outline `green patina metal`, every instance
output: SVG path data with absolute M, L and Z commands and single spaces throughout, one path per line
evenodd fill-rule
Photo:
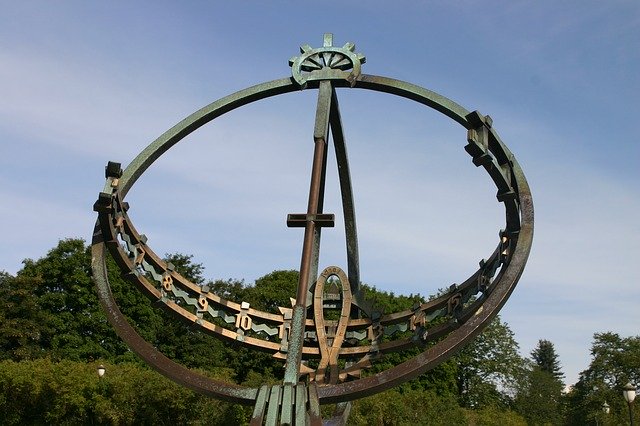
M 483 329 L 508 299 L 523 271 L 529 254 L 533 235 L 533 204 L 528 184 L 518 163 L 496 133 L 490 117 L 467 110 L 441 95 L 415 85 L 386 77 L 362 74 L 363 55 L 355 52 L 355 45 L 333 46 L 333 35 L 325 34 L 322 48 L 301 47 L 301 56 L 291 58 L 292 76 L 247 88 L 207 105 L 175 125 L 142 151 L 123 171 L 118 163 L 109 163 L 106 168 L 106 184 L 94 206 L 98 216 L 92 243 L 92 269 L 99 296 L 110 321 L 123 340 L 150 365 L 176 382 L 213 397 L 254 406 L 252 424 L 321 424 L 319 404 L 338 403 L 332 423 L 345 423 L 350 409 L 349 401 L 379 392 L 409 380 L 446 360 Z M 145 236 L 138 233 L 127 214 L 126 194 L 140 177 L 162 154 L 189 134 L 220 116 L 249 103 L 300 90 L 318 90 L 311 179 L 307 212 L 288 215 L 287 226 L 304 228 L 299 285 L 293 307 L 279 307 L 280 314 L 257 311 L 246 302 L 229 301 L 185 279 L 153 252 Z M 340 87 L 377 91 L 407 98 L 434 109 L 457 122 L 467 130 L 467 151 L 476 166 L 484 168 L 497 187 L 497 199 L 505 207 L 505 228 L 499 231 L 497 247 L 470 277 L 444 294 L 410 310 L 382 315 L 369 303 L 359 287 L 360 277 L 355 211 L 345 138 L 336 91 Z M 192 323 L 206 333 L 269 353 L 286 363 L 282 385 L 248 388 L 206 378 L 171 361 L 142 339 L 126 321 L 111 295 L 105 264 L 107 248 L 128 280 L 174 315 Z M 326 267 L 319 275 L 318 263 L 322 228 L 334 226 L 334 215 L 323 211 L 328 146 L 331 140 L 335 148 L 345 224 L 347 273 L 337 266 Z M 424 349 L 418 356 L 385 371 L 361 378 L 361 372 L 386 353 L 418 346 Z M 335 317 L 325 317 L 332 309 Z

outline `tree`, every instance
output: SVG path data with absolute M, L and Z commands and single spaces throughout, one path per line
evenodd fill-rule
M 123 353 L 127 351 L 126 347 L 115 334 L 108 323 L 99 303 L 91 280 L 90 267 L 90 253 L 82 240 L 68 239 L 61 241 L 43 257 L 36 261 L 29 259 L 23 261 L 23 266 L 14 279 L 9 279 L 8 285 L 2 288 L 8 293 L 4 295 L 10 302 L 3 308 L 3 315 L 17 318 L 32 317 L 24 322 L 31 334 L 30 345 L 39 346 L 37 351 L 30 351 L 30 355 L 14 357 L 14 359 L 32 358 L 36 356 L 50 356 L 57 359 L 88 360 L 108 357 L 115 353 Z
M 550 373 L 541 369 L 538 365 L 532 364 L 528 370 L 525 383 L 519 389 L 516 397 L 515 406 L 516 411 L 524 417 L 529 424 L 540 425 L 561 425 L 563 420 L 562 411 L 562 397 L 563 383 Z
M 67 239 L 61 241 L 43 257 L 36 260 L 28 259 L 23 262 L 24 266 L 15 277 L 5 273 L 0 274 L 0 359 L 22 360 L 43 357 L 81 361 L 100 359 L 114 361 L 139 361 L 117 335 L 107 320 L 99 301 L 92 281 L 90 268 L 91 254 L 84 241 L 77 239 Z M 143 338 L 157 347 L 165 354 L 188 367 L 209 369 L 227 365 L 230 354 L 224 344 L 211 336 L 196 332 L 187 325 L 153 307 L 152 302 L 130 283 L 122 279 L 120 270 L 109 256 L 107 266 L 112 292 L 121 310 Z M 168 256 L 178 271 L 194 282 L 202 282 L 202 265 L 193 262 L 191 256 L 177 254 Z
M 540 370 L 548 373 L 561 382 L 564 377 L 564 373 L 561 372 L 561 367 L 553 343 L 547 340 L 540 339 L 537 346 L 531 353 L 532 359 Z
M 279 313 L 277 307 L 292 307 L 290 298 L 295 298 L 299 279 L 299 275 L 298 271 L 292 270 L 279 270 L 271 273 L 257 279 L 253 287 L 249 288 L 248 295 L 256 309 L 275 313 Z
M 168 264 L 172 264 L 175 270 L 195 284 L 201 285 L 205 282 L 204 273 L 204 266 L 200 263 L 194 263 L 193 259 L 193 255 L 188 255 L 180 253 L 174 253 L 172 254 L 165 254 L 164 261 Z
M 116 365 L 108 364 L 105 376 L 99 379 L 96 373 L 96 363 L 68 361 L 54 362 L 48 359 L 18 362 L 0 361 L 0 411 L 3 425 L 44 424 L 111 424 L 244 424 L 248 419 L 251 409 L 219 401 L 212 405 L 210 399 L 179 385 L 140 365 L 125 363 Z M 219 380 L 229 380 L 229 371 L 223 369 L 213 373 L 204 373 Z
M 197 412 L 200 403 L 174 385 L 150 376 L 141 362 L 115 334 L 101 308 L 91 279 L 90 250 L 82 240 L 67 238 L 38 260 L 27 259 L 16 277 L 0 271 L 0 382 L 0 412 L 13 412 L 12 423 L 156 423 L 168 419 L 180 423 L 207 422 L 185 414 L 184 408 L 193 404 Z M 363 422 L 391 424 L 421 422 L 424 407 L 443 414 L 441 423 L 446 424 L 448 418 L 455 418 L 458 424 L 466 414 L 467 422 L 485 425 L 491 419 L 507 424 L 519 424 L 520 417 L 504 408 L 510 405 L 513 385 L 523 362 L 517 354 L 517 344 L 509 327 L 497 318 L 487 330 L 457 356 L 393 391 L 392 396 L 399 395 L 400 405 L 382 396 L 374 397 L 375 403 L 363 402 L 360 409 L 354 408 L 354 418 Z M 267 354 L 214 338 L 171 316 L 121 276 L 121 272 L 113 260 L 107 256 L 107 268 L 112 292 L 120 309 L 141 336 L 179 364 L 215 375 L 223 371 L 225 379 L 252 386 L 281 381 L 283 364 Z M 165 255 L 177 271 L 196 284 L 205 284 L 217 295 L 236 302 L 245 301 L 253 308 L 274 312 L 277 306 L 290 306 L 290 298 L 296 294 L 298 271 L 275 271 L 260 278 L 251 286 L 240 280 L 205 281 L 203 265 L 193 261 L 193 256 L 178 253 Z M 367 298 L 379 310 L 386 313 L 409 309 L 425 300 L 421 295 L 399 296 L 362 285 Z M 122 372 L 102 382 L 119 380 L 113 389 L 133 389 L 132 392 L 111 392 L 106 396 L 96 390 L 95 363 L 99 360 L 110 365 L 109 370 Z M 237 423 L 246 420 L 247 411 L 244 407 L 210 404 L 216 408 L 227 407 L 221 415 L 217 410 L 212 416 L 223 416 L 221 423 Z M 368 373 L 402 362 L 423 349 L 415 347 L 413 351 L 387 354 Z M 15 404 L 11 400 L 13 394 L 21 396 Z M 146 391 L 155 396 L 145 402 Z M 68 378 L 83 376 L 77 383 Z M 161 405 L 164 410 L 153 410 L 154 405 Z M 13 363 L 1 359 L 21 361 Z
M 354 401 L 349 420 L 349 424 L 358 425 L 419 425 L 423 424 L 436 425 L 468 424 L 465 411 L 458 406 L 453 396 L 439 396 L 434 392 L 427 390 L 393 389 L 365 398 Z
M 532 352 L 525 382 L 518 390 L 515 403 L 516 410 L 525 417 L 529 424 L 544 425 L 558 425 L 562 423 L 562 408 L 563 374 L 560 370 L 560 364 L 553 343 L 547 340 L 539 340 L 538 344 Z
M 512 400 L 515 390 L 522 380 L 524 372 L 524 361 L 518 353 L 518 345 L 508 324 L 502 322 L 498 315 L 475 340 L 466 346 L 453 359 L 458 363 L 458 373 L 457 378 L 459 402 L 463 407 L 476 408 L 489 406 L 508 407 Z
M 466 425 L 481 426 L 525 426 L 529 424 L 524 418 L 514 411 L 510 410 L 500 409 L 494 406 L 488 406 L 473 410 L 466 410 L 467 418 Z
M 33 291 L 41 281 L 31 277 L 14 277 L 2 271 L 0 278 L 0 359 L 11 359 L 17 361 L 25 359 L 35 359 L 42 356 L 44 341 L 51 333 L 49 325 L 51 321 L 38 302 L 38 298 Z
M 625 424 L 628 420 L 628 409 L 622 397 L 622 389 L 627 382 L 640 383 L 640 336 L 620 337 L 617 333 L 607 332 L 605 333 L 595 333 L 591 351 L 592 359 L 588 368 L 580 373 L 579 380 L 568 395 L 569 424 L 574 425 L 595 424 L 601 412 L 603 403 L 607 402 L 611 407 L 610 418 L 611 424 Z M 638 404 L 634 404 L 637 418 Z

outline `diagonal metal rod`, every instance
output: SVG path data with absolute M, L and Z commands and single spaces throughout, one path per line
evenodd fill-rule
M 335 149 L 339 178 L 342 200 L 345 230 L 347 256 L 348 274 L 349 281 L 352 294 L 356 295 L 358 293 L 360 280 L 358 244 L 354 202 L 352 187 L 345 141 L 337 97 L 334 87 L 332 89 L 332 97 L 330 113 L 330 125 Z M 356 314 L 357 309 L 353 308 Z
M 295 305 L 294 304 L 291 323 L 291 331 L 288 348 L 287 361 L 285 369 L 284 383 L 298 383 L 299 372 L 302 355 L 306 317 L 307 296 L 310 282 L 315 281 L 317 274 L 321 229 L 313 219 L 317 214 L 322 213 L 327 155 L 327 144 L 329 129 L 329 120 L 333 90 L 330 81 L 320 81 L 314 135 L 314 154 L 305 228 L 300 270 L 300 274 Z

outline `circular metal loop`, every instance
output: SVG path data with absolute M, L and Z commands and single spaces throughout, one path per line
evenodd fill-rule
M 417 356 L 395 367 L 368 377 L 349 382 L 318 386 L 318 396 L 321 403 L 334 403 L 363 397 L 402 383 L 432 368 L 451 356 L 466 343 L 478 335 L 504 304 L 514 288 L 524 269 L 530 250 L 533 234 L 533 205 L 529 186 L 519 164 L 494 131 L 490 118 L 475 112 L 471 113 L 454 102 L 438 94 L 415 85 L 390 78 L 363 74 L 354 76 L 353 87 L 388 93 L 410 99 L 437 110 L 460 124 L 468 130 L 468 144 L 465 148 L 473 158 L 474 164 L 485 168 L 498 187 L 498 200 L 505 205 L 507 227 L 501 233 L 501 246 L 470 280 L 477 280 L 479 288 L 501 267 L 491 282 L 492 289 L 481 302 L 472 306 L 473 310 L 449 329 L 450 333 L 443 339 Z M 92 268 L 100 299 L 109 320 L 123 340 L 152 367 L 171 379 L 204 394 L 238 403 L 253 404 L 258 394 L 259 388 L 247 388 L 210 379 L 190 371 L 161 354 L 134 331 L 118 308 L 110 290 L 105 261 L 105 249 L 108 244 L 115 250 L 119 250 L 119 242 L 113 240 L 116 226 L 123 226 L 105 219 L 114 211 L 115 204 L 120 203 L 120 215 L 127 211 L 124 197 L 143 172 L 167 150 L 191 133 L 217 117 L 248 103 L 301 89 L 298 83 L 290 77 L 253 86 L 218 100 L 197 111 L 167 131 L 143 150 L 123 172 L 113 165 L 107 175 L 108 183 L 95 206 L 99 214 L 92 243 Z M 160 279 L 162 289 L 148 289 L 158 292 L 173 288 L 175 275 L 169 270 Z M 144 248 L 146 240 L 142 237 L 136 246 L 141 254 L 140 267 L 148 250 Z M 206 310 L 207 295 L 203 294 L 197 302 Z M 300 66 L 313 53 L 299 57 Z M 239 317 L 244 329 L 249 327 L 250 322 Z M 118 200 L 113 199 L 116 192 Z

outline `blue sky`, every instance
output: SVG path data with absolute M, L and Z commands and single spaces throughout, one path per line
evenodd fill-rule
M 103 167 L 109 159 L 126 164 L 151 141 L 191 112 L 241 88 L 290 75 L 287 59 L 298 54 L 299 45 L 320 46 L 324 32 L 332 32 L 337 46 L 352 40 L 367 59 L 362 72 L 405 80 L 445 95 L 468 109 L 492 115 L 496 129 L 519 160 L 531 184 L 536 211 L 534 246 L 526 271 L 501 316 L 514 330 L 523 355 L 528 355 L 540 338 L 554 341 L 570 385 L 588 365 L 592 333 L 606 331 L 636 336 L 640 322 L 638 262 L 640 258 L 640 175 L 636 123 L 640 113 L 640 5 L 637 1 L 335 2 L 311 3 L 291 2 L 66 2 L 3 2 L 0 26 L 0 213 L 4 242 L 0 247 L 0 268 L 15 274 L 24 258 L 40 257 L 63 237 L 89 238 L 95 217 L 91 207 L 103 185 Z M 252 104 L 214 121 L 173 148 L 140 179 L 128 196 L 132 218 L 159 254 L 174 252 L 192 253 L 210 278 L 243 278 L 248 282 L 275 269 L 298 268 L 303 233 L 285 226 L 286 214 L 305 210 L 311 161 L 315 92 L 304 91 Z M 382 94 L 345 89 L 338 91 L 351 165 L 359 231 L 362 280 L 389 292 L 429 294 L 466 278 L 493 249 L 504 218 L 488 175 L 473 166 L 464 149 L 466 131 L 443 116 L 414 103 Z M 340 226 L 324 232 L 321 266 L 346 266 L 343 235 Z M 341 216 L 334 162 L 331 156 L 325 210 Z

